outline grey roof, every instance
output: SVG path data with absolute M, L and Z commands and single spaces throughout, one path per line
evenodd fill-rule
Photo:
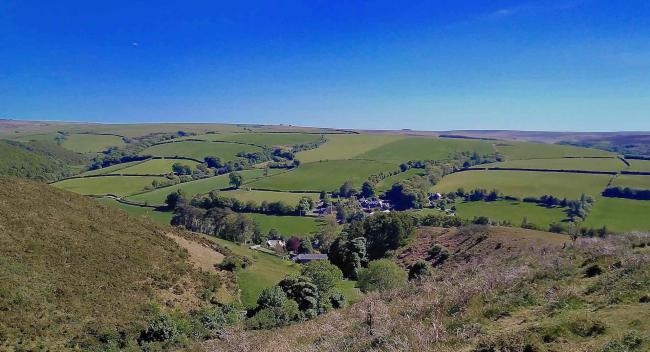
M 314 253 L 310 254 L 298 254 L 295 258 L 295 259 L 300 260 L 326 260 L 328 259 L 328 255 L 326 254 L 317 254 Z

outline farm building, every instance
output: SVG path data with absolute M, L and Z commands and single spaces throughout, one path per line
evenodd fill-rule
M 326 254 L 318 254 L 311 253 L 307 254 L 300 254 L 294 255 L 291 259 L 296 262 L 302 264 L 303 264 L 316 260 L 328 260 L 328 255 Z

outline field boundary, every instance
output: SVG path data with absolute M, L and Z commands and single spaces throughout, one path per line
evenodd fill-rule
M 512 168 L 490 167 L 472 167 L 459 170 L 458 172 L 469 171 L 511 171 L 534 172 L 544 172 L 567 173 L 587 174 L 610 175 L 616 175 L 620 172 L 614 171 L 605 171 L 583 170 L 578 170 L 556 169 L 547 169 L 525 168 Z

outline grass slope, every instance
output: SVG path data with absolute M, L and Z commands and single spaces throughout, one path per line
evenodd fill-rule
M 165 181 L 163 177 L 137 176 L 101 176 L 99 177 L 81 178 L 69 179 L 53 183 L 52 186 L 85 195 L 104 195 L 111 194 L 119 196 L 125 196 L 144 191 L 146 186 L 150 186 L 153 180 Z
M 250 191 L 243 189 L 238 190 L 224 191 L 219 194 L 223 196 L 235 198 L 243 202 L 252 201 L 258 204 L 262 203 L 264 201 L 269 202 L 282 201 L 291 205 L 296 205 L 301 198 L 308 197 L 315 201 L 319 200 L 319 195 L 312 193 L 292 193 L 286 192 L 264 191 Z
M 122 138 L 117 136 L 107 135 L 83 134 L 72 134 L 67 136 L 62 145 L 65 148 L 80 153 L 98 153 L 103 151 L 110 147 L 119 147 L 125 144 Z
M 595 196 L 601 193 L 605 188 L 612 176 L 608 175 L 575 174 L 569 173 L 516 171 L 464 171 L 445 176 L 433 189 L 437 192 L 444 193 L 457 190 L 461 186 L 467 191 L 477 188 L 483 188 L 488 190 L 497 189 L 505 195 L 521 197 L 531 196 L 552 195 L 563 198 L 578 199 L 582 193 Z
M 410 178 L 414 176 L 424 174 L 424 170 L 420 169 L 411 168 L 404 172 L 399 173 L 399 174 L 387 177 L 377 183 L 375 187 L 376 192 L 381 193 L 388 191 L 392 186 L 393 184 Z
M 480 165 L 475 167 L 490 167 L 513 168 L 543 169 L 562 170 L 576 170 L 599 171 L 613 171 L 615 172 L 623 170 L 626 166 L 619 158 L 609 158 L 605 159 L 595 158 L 559 158 L 557 159 L 530 159 L 516 160 Z
M 118 170 L 120 174 L 168 174 L 172 172 L 172 164 L 179 163 L 183 165 L 187 165 L 195 169 L 198 164 L 197 162 L 191 160 L 175 159 L 152 159 L 141 163 Z
M 122 163 L 109 166 L 102 168 L 87 171 L 81 174 L 81 176 L 102 175 L 112 173 L 118 173 L 118 171 L 144 162 L 145 161 L 133 161 L 131 162 Z
M 552 223 L 558 223 L 567 218 L 566 210 L 562 208 L 547 208 L 531 203 L 507 201 L 502 201 L 486 202 L 480 201 L 478 202 L 459 202 L 455 205 L 457 209 L 456 213 L 459 217 L 472 220 L 475 217 L 482 216 L 486 216 L 492 220 L 507 221 L 516 226 L 520 225 L 526 216 L 528 222 L 546 228 Z
M 187 137 L 193 139 L 198 139 L 212 141 L 226 141 L 243 143 L 247 143 L 272 147 L 273 146 L 290 146 L 298 144 L 302 144 L 316 141 L 320 139 L 320 134 L 292 133 L 231 133 L 229 134 L 210 134 Z
M 272 228 L 277 230 L 282 234 L 286 236 L 296 236 L 302 238 L 311 238 L 313 234 L 317 231 L 322 221 L 322 220 L 313 217 L 295 216 L 280 216 L 261 214 L 253 213 L 249 214 L 258 225 L 260 230 L 264 233 L 268 233 Z
M 381 162 L 361 160 L 331 160 L 329 161 L 317 162 L 302 164 L 297 168 L 292 171 L 283 174 L 270 177 L 252 183 L 246 186 L 253 188 L 287 191 L 332 191 L 337 190 L 345 181 L 351 181 L 356 187 L 360 187 L 363 182 L 371 175 L 396 169 L 396 165 Z
M 617 198 L 597 197 L 595 204 L 582 226 L 590 228 L 600 228 L 605 226 L 611 231 L 621 232 L 632 231 L 650 231 L 650 201 L 645 201 Z
M 100 198 L 96 200 L 103 204 L 104 204 L 121 209 L 126 212 L 134 216 L 145 217 L 150 219 L 159 224 L 164 225 L 169 225 L 173 216 L 173 213 L 169 211 L 158 211 L 152 208 L 130 205 L 119 202 L 111 198 Z
M 162 294 L 182 281 L 187 289 L 197 286 L 196 273 L 186 261 L 184 251 L 163 234 L 163 230 L 152 222 L 128 216 L 124 212 L 75 194 L 44 185 L 11 178 L 0 177 L 0 293 L 0 350 L 54 350 L 84 349 L 84 344 L 93 335 L 113 331 L 122 331 L 133 335 L 150 316 L 150 302 L 162 299 Z
M 422 137 L 410 137 L 388 143 L 356 156 L 355 158 L 399 163 L 411 160 L 439 160 L 448 159 L 456 153 L 466 151 L 482 154 L 494 154 L 494 148 L 490 143 L 483 141 L 460 139 L 453 139 Z M 375 138 L 381 138 L 379 135 Z
M 614 179 L 613 186 L 627 187 L 639 189 L 650 189 L 650 176 L 640 175 L 619 175 Z
M 558 158 L 569 157 L 616 157 L 615 153 L 594 149 L 562 145 L 537 143 L 500 141 L 495 143 L 497 151 L 503 155 L 507 160 L 522 159 Z
M 336 160 L 349 159 L 389 143 L 405 138 L 405 136 L 399 135 L 380 135 L 358 134 L 336 134 L 334 135 L 326 135 L 327 142 L 315 149 L 300 152 L 296 154 L 296 158 L 305 163 L 324 160 Z
M 37 180 L 48 181 L 72 175 L 74 171 L 73 165 L 84 163 L 84 158 L 76 154 L 66 150 L 53 143 L 36 141 L 24 143 L 0 140 L 0 175 L 5 175 L 23 177 Z
M 650 172 L 650 160 L 643 160 L 627 159 L 627 160 L 630 164 L 629 170 L 632 171 L 643 171 Z
M 139 153 L 142 155 L 147 155 L 163 157 L 186 157 L 201 160 L 209 156 L 217 156 L 224 162 L 230 161 L 235 159 L 238 152 L 258 152 L 262 149 L 254 146 L 232 143 L 201 142 L 199 141 L 184 141 L 178 142 L 159 144 L 148 148 Z

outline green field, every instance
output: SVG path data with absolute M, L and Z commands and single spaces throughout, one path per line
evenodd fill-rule
M 422 175 L 425 170 L 421 169 L 412 168 L 393 176 L 390 176 L 380 181 L 375 185 L 375 189 L 377 193 L 382 193 L 387 191 L 391 188 L 393 184 L 407 179 L 417 175 Z
M 216 156 L 225 162 L 236 159 L 236 154 L 240 152 L 257 152 L 263 149 L 253 146 L 234 143 L 202 142 L 198 141 L 184 141 L 178 142 L 159 144 L 148 148 L 142 151 L 139 155 L 149 155 L 163 157 L 177 157 L 175 156 L 186 157 L 201 160 L 209 156 Z
M 160 224 L 169 225 L 173 216 L 172 212 L 157 211 L 151 208 L 135 206 L 121 203 L 111 198 L 100 198 L 96 200 L 101 203 L 116 207 L 121 209 L 132 215 L 139 216 L 143 216 L 151 219 L 155 222 Z
M 601 228 L 604 224 L 610 231 L 623 232 L 632 231 L 636 230 L 641 231 L 650 231 L 650 201 L 645 201 L 617 198 L 597 197 L 595 204 L 582 226 L 590 228 Z
M 129 197 L 130 200 L 141 202 L 147 202 L 152 205 L 155 204 L 164 204 L 166 198 L 168 194 L 177 190 L 181 189 L 188 198 L 198 194 L 206 194 L 213 190 L 229 188 L 229 175 L 227 174 L 221 175 L 179 184 L 167 187 L 161 188 L 148 192 Z M 244 178 L 244 182 L 249 182 L 259 178 L 264 177 L 264 169 L 255 169 L 242 171 L 240 173 Z
M 472 202 L 456 202 L 456 213 L 459 217 L 471 220 L 475 217 L 481 216 L 485 216 L 493 220 L 504 221 L 508 221 L 515 226 L 520 226 L 525 216 L 529 222 L 539 226 L 544 229 L 548 229 L 548 226 L 552 223 L 558 223 L 567 218 L 566 209 L 560 208 L 547 208 L 533 203 L 529 203 L 503 200 L 503 201 L 486 202 L 482 201 Z
M 463 151 L 476 152 L 482 155 L 487 154 L 494 154 L 494 147 L 489 142 L 463 139 L 451 139 L 427 137 L 410 137 L 388 143 L 356 156 L 355 158 L 399 163 L 411 160 L 441 160 L 450 158 L 455 154 Z M 381 138 L 377 135 L 376 138 Z
M 297 153 L 295 157 L 304 163 L 325 160 L 336 160 L 349 159 L 383 145 L 402 139 L 407 137 L 400 135 L 382 135 L 377 134 L 373 135 L 363 134 L 335 134 L 333 135 L 326 135 L 327 142 L 323 144 L 318 148 Z
M 551 195 L 562 198 L 578 199 L 582 193 L 594 196 L 599 195 L 605 188 L 612 176 L 608 175 L 576 174 L 570 173 L 548 172 L 508 171 L 464 171 L 445 176 L 433 189 L 437 192 L 444 193 L 455 191 L 462 186 L 468 192 L 476 188 L 483 188 L 489 190 L 496 189 L 505 195 L 520 197 L 532 196 Z
M 81 176 L 102 175 L 106 174 L 115 173 L 119 170 L 133 166 L 143 162 L 144 161 L 131 161 L 133 162 L 129 162 L 117 164 L 102 168 L 94 170 L 91 170 L 83 173 Z
M 145 187 L 150 186 L 153 180 L 162 181 L 166 179 L 161 177 L 139 176 L 104 176 L 100 177 L 94 177 L 70 179 L 57 182 L 52 184 L 53 186 L 80 194 L 89 195 L 102 195 L 111 194 L 119 196 L 126 196 L 143 191 Z
M 650 176 L 642 175 L 620 175 L 613 181 L 613 186 L 626 187 L 634 188 L 639 189 L 646 189 L 650 190 Z
M 650 160 L 642 160 L 630 159 L 626 159 L 630 164 L 629 171 L 641 171 L 650 172 Z
M 282 201 L 292 206 L 297 204 L 302 197 L 308 197 L 316 201 L 319 199 L 319 194 L 313 193 L 294 193 L 286 192 L 264 191 L 250 191 L 243 189 L 227 191 L 220 192 L 220 195 L 227 197 L 235 198 L 243 202 L 252 201 L 258 204 L 262 203 L 263 201 L 270 202 Z
M 177 159 L 151 159 L 123 169 L 119 169 L 118 173 L 123 174 L 158 174 L 160 175 L 172 173 L 172 164 L 178 163 L 192 167 L 192 169 L 196 169 L 197 162 L 191 160 Z
M 360 160 L 332 160 L 330 161 L 318 162 L 302 164 L 297 168 L 292 171 L 279 175 L 263 179 L 252 183 L 246 186 L 251 188 L 266 189 L 288 191 L 292 190 L 299 191 L 332 191 L 337 190 L 345 181 L 351 181 L 356 187 L 360 187 L 363 182 L 371 175 L 393 170 L 398 169 L 396 165 L 380 162 Z
M 63 147 L 70 150 L 81 153 L 96 153 L 101 152 L 110 147 L 117 146 L 117 147 L 122 146 L 125 144 L 122 138 L 117 136 L 109 135 L 81 134 L 71 134 L 66 138 L 62 144 Z
M 322 221 L 318 218 L 301 216 L 279 216 L 253 213 L 249 214 L 258 225 L 261 232 L 266 233 L 273 228 L 277 230 L 282 234 L 288 237 L 294 235 L 301 238 L 308 238 L 312 237 L 312 234 L 317 231 Z
M 272 147 L 273 146 L 292 146 L 298 144 L 302 144 L 317 141 L 320 139 L 321 134 L 293 133 L 229 133 L 227 134 L 209 134 L 187 137 L 185 139 L 198 139 L 212 141 L 226 141 L 252 144 Z
M 600 150 L 563 145 L 521 142 L 501 141 L 495 143 L 497 151 L 504 156 L 506 160 L 521 159 L 559 158 L 568 157 L 616 157 L 615 153 Z
M 605 159 L 595 158 L 558 158 L 556 159 L 529 159 L 515 160 L 474 166 L 477 168 L 490 167 L 513 168 L 543 169 L 564 170 L 575 170 L 598 171 L 620 171 L 627 166 L 618 158 L 609 158 Z
M 122 124 L 100 125 L 94 125 L 85 129 L 99 133 L 109 133 L 129 137 L 138 137 L 153 133 L 176 133 L 180 131 L 191 133 L 203 134 L 207 132 L 244 132 L 243 126 L 232 124 L 189 123 L 154 123 L 152 124 Z
M 272 255 L 253 250 L 245 246 L 241 246 L 225 240 L 206 235 L 202 235 L 203 237 L 227 247 L 236 254 L 249 257 L 253 259 L 253 264 L 244 269 L 237 271 L 238 284 L 241 291 L 241 299 L 243 304 L 249 308 L 254 308 L 258 297 L 263 289 L 274 286 L 281 280 L 288 275 L 299 273 L 300 266 L 290 261 L 281 259 Z

